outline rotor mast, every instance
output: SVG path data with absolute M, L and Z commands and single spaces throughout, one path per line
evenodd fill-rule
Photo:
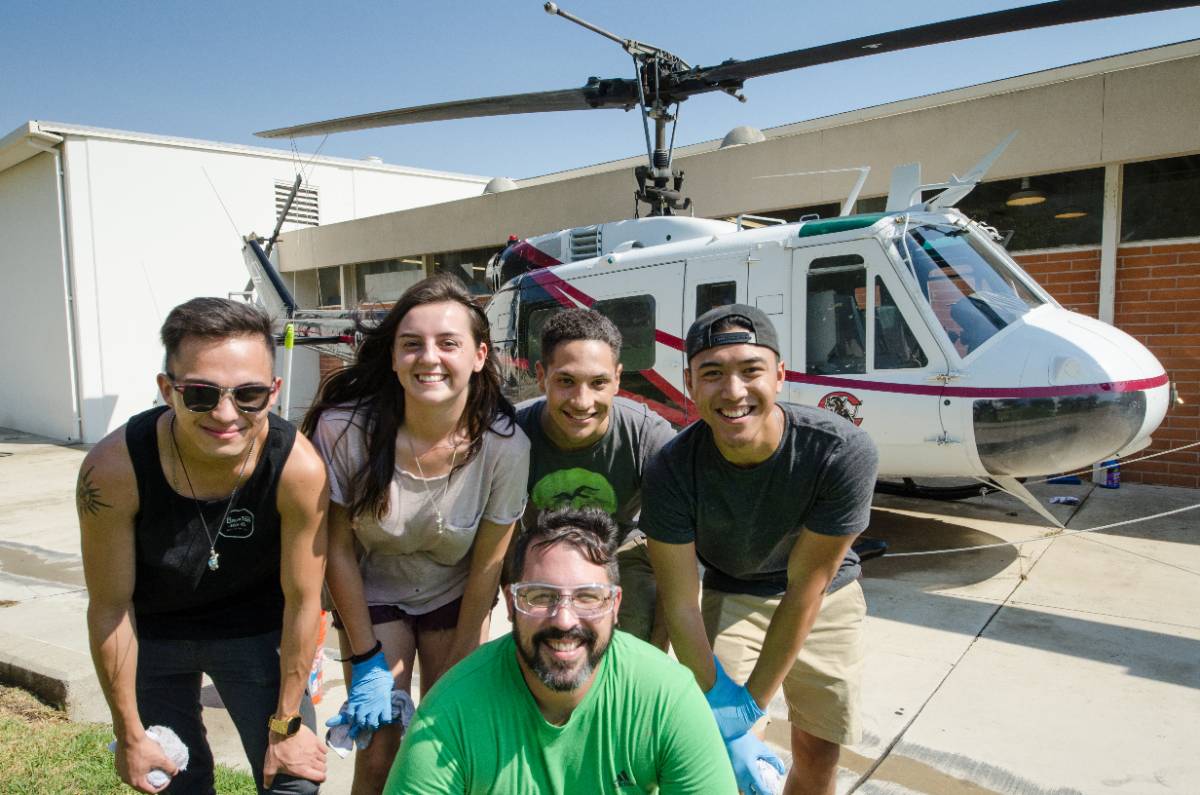
M 672 161 L 674 134 L 678 111 L 678 99 L 674 115 L 669 110 L 670 101 L 662 96 L 661 87 L 676 75 L 693 67 L 671 52 L 635 40 L 621 37 L 563 10 L 555 2 L 546 2 L 543 9 L 549 14 L 559 16 L 619 44 L 631 55 L 635 64 L 639 106 L 642 111 L 647 150 L 648 165 L 636 166 L 635 217 L 639 216 L 637 202 L 648 204 L 650 216 L 668 216 L 691 207 L 691 199 L 682 195 L 683 171 L 673 167 Z M 648 120 L 654 123 L 653 145 L 649 131 Z M 666 130 L 668 123 L 672 124 L 670 141 Z

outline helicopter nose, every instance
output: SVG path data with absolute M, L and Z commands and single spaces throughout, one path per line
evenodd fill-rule
M 986 470 L 995 475 L 1029 476 L 1074 470 L 1140 447 L 1161 422 L 1167 408 L 1168 379 L 1159 361 L 1135 339 L 1106 324 L 1057 308 L 1029 321 L 1024 328 L 1012 330 L 1025 344 L 1026 356 L 1020 386 L 1010 394 L 974 400 L 972 416 L 977 453 Z

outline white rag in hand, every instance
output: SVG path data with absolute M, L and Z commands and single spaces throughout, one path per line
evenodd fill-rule
M 349 738 L 349 732 L 353 724 L 342 723 L 329 729 L 326 734 L 325 742 L 341 758 L 345 758 L 355 746 L 360 750 L 365 749 L 370 744 L 374 731 L 366 727 L 359 731 L 353 741 Z M 415 711 L 415 706 L 409 693 L 399 689 L 394 689 L 391 694 L 392 716 L 392 725 L 400 724 L 402 736 L 409 724 Z M 348 712 L 348 701 L 344 701 L 339 710 L 340 715 Z
M 156 725 L 145 728 L 146 736 L 159 743 L 164 753 L 176 766 L 180 772 L 186 770 L 189 759 L 189 752 L 187 747 L 173 730 L 168 727 Z M 170 782 L 171 776 L 163 770 L 155 768 L 147 775 L 147 782 L 152 786 L 158 788 L 163 787 Z M 115 752 L 117 741 L 113 740 L 108 747 L 110 751 Z

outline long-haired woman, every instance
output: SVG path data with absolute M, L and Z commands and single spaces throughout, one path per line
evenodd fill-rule
M 501 394 L 499 372 L 489 343 L 487 318 L 455 277 L 437 274 L 410 287 L 377 327 L 359 329 L 363 336 L 354 363 L 326 377 L 302 426 L 328 463 L 331 487 L 327 575 L 343 657 L 348 660 L 349 706 L 343 718 L 355 732 L 391 720 L 391 688 L 410 691 L 414 659 L 420 663 L 422 693 L 447 669 L 486 639 L 503 561 L 513 527 L 525 504 L 529 441 L 515 424 L 513 407 Z M 356 754 L 353 793 L 380 793 L 401 739 L 401 728 L 391 724 L 376 731 L 369 746 Z

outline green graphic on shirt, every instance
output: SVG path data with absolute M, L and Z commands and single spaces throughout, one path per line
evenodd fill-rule
M 531 499 L 536 507 L 540 510 L 563 507 L 581 508 L 591 506 L 599 507 L 610 514 L 615 514 L 618 507 L 615 492 L 608 480 L 598 473 L 582 468 L 573 468 L 554 471 L 543 477 L 534 487 L 531 493 Z

